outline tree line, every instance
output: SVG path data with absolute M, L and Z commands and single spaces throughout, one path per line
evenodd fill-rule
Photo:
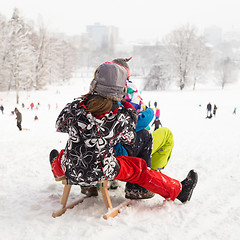
M 58 38 L 51 36 L 43 25 L 36 30 L 34 27 L 26 23 L 19 13 L 18 9 L 14 9 L 11 19 L 7 20 L 4 16 L 0 15 L 0 91 L 12 90 L 16 91 L 17 104 L 19 101 L 19 90 L 28 90 L 32 89 L 39 90 L 44 86 L 56 82 L 65 82 L 69 80 L 73 71 L 74 71 L 76 60 L 76 53 L 73 46 L 68 42 Z
M 222 43 L 218 46 L 214 46 L 207 43 L 203 36 L 197 34 L 197 30 L 194 26 L 186 25 L 178 28 L 173 31 L 164 38 L 161 43 L 153 47 L 153 51 L 152 58 L 147 58 L 151 63 L 149 67 L 149 71 L 145 77 L 145 90 L 164 90 L 171 85 L 177 85 L 181 91 L 187 86 L 191 86 L 194 91 L 197 83 L 206 83 L 206 81 L 210 79 L 214 85 L 220 85 L 223 89 L 227 83 L 230 83 L 238 80 L 239 64 L 239 51 L 235 50 L 240 48 L 240 44 L 238 42 L 235 46 L 230 42 L 226 42 Z
M 197 33 L 197 29 L 193 26 L 188 25 L 182 26 L 174 30 L 164 37 L 162 41 L 152 45 L 133 46 L 132 51 L 116 51 L 113 45 L 104 44 L 99 48 L 93 45 L 88 35 L 69 37 L 68 39 L 49 33 L 44 25 L 40 24 L 38 28 L 27 23 L 20 14 L 18 9 L 14 9 L 12 17 L 8 20 L 0 14 L 0 91 L 15 90 L 18 104 L 20 90 L 29 90 L 33 89 L 38 90 L 49 84 L 58 83 L 65 83 L 72 77 L 72 73 L 79 68 L 96 68 L 101 62 L 120 57 L 126 57 L 133 56 L 133 60 L 129 63 L 131 68 L 132 75 L 141 76 L 145 77 L 145 90 L 164 90 L 173 85 L 177 86 L 182 90 L 187 86 L 192 86 L 193 91 L 198 83 L 204 83 L 214 72 L 214 81 L 223 88 L 228 83 L 237 80 L 238 68 L 238 58 L 240 46 L 239 42 L 224 42 L 219 46 L 210 45 L 203 37 Z

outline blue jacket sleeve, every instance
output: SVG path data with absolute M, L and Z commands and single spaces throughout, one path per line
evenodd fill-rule
M 146 109 L 146 110 L 139 113 L 136 129 L 136 133 L 137 132 L 146 128 L 150 123 L 154 117 L 154 113 L 153 109 L 149 108 Z
M 114 150 L 116 151 L 116 156 L 128 156 L 128 152 L 126 150 L 121 144 L 122 143 L 118 143 L 114 146 Z

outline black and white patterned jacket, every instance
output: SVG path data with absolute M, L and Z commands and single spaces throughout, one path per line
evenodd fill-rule
M 117 162 L 113 148 L 116 143 L 120 142 L 124 144 L 130 144 L 134 143 L 136 135 L 136 125 L 138 114 L 135 109 L 127 109 L 120 107 L 112 111 L 106 113 L 99 118 L 95 118 L 92 114 L 86 111 L 83 99 L 77 99 L 67 105 L 61 112 L 57 119 L 56 124 L 57 131 L 67 133 L 70 135 L 63 155 L 61 161 L 61 165 L 66 177 L 70 179 L 73 183 L 82 185 L 87 184 L 93 184 L 97 181 L 108 179 L 111 180 L 115 178 L 119 172 L 120 168 L 118 161 Z

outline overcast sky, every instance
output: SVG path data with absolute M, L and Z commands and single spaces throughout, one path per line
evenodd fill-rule
M 132 41 L 138 39 L 159 39 L 175 28 L 187 23 L 197 26 L 201 30 L 208 26 L 216 25 L 228 30 L 240 29 L 240 0 L 121 0 L 119 1 L 111 0 L 18 0 L 0 0 L 0 13 L 9 18 L 13 12 L 13 8 L 16 7 L 20 10 L 20 14 L 25 18 L 34 20 L 36 23 L 40 17 L 48 27 L 50 31 L 64 32 L 71 35 L 76 34 L 80 34 L 86 31 L 86 25 L 91 25 L 95 23 L 99 23 L 105 25 L 113 25 L 119 28 L 119 32 L 121 37 L 128 41 Z

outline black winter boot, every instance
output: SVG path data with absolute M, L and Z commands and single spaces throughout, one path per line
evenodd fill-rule
M 53 149 L 50 153 L 49 158 L 51 166 L 53 162 L 56 157 L 58 156 L 59 152 L 55 149 Z
M 111 181 L 110 182 L 110 189 L 114 190 L 118 188 L 119 186 L 117 180 L 113 180 Z
M 52 167 L 52 164 L 54 160 L 54 158 L 55 160 L 59 153 L 56 149 L 53 149 L 50 153 L 49 158 L 50 164 Z M 56 178 L 58 177 L 54 175 L 55 179 Z
M 133 183 L 127 183 L 125 189 L 125 198 L 130 199 L 148 199 L 154 197 L 155 193 L 152 192 L 142 187 L 137 184 Z
M 82 185 L 81 189 L 81 193 L 82 193 L 88 196 L 88 197 L 97 196 L 98 196 L 98 188 L 96 187 L 83 187 Z
M 149 199 L 153 197 L 154 197 L 155 193 L 152 192 L 148 190 L 144 192 L 133 190 L 131 191 L 126 191 L 125 196 L 125 198 L 129 199 L 133 199 L 137 200 L 138 198 L 138 200 L 145 199 Z
M 192 193 L 197 183 L 198 179 L 198 174 L 193 170 L 191 170 L 188 174 L 186 178 L 181 182 L 182 185 L 182 189 L 180 193 L 177 197 L 182 203 L 185 203 L 191 199 Z

